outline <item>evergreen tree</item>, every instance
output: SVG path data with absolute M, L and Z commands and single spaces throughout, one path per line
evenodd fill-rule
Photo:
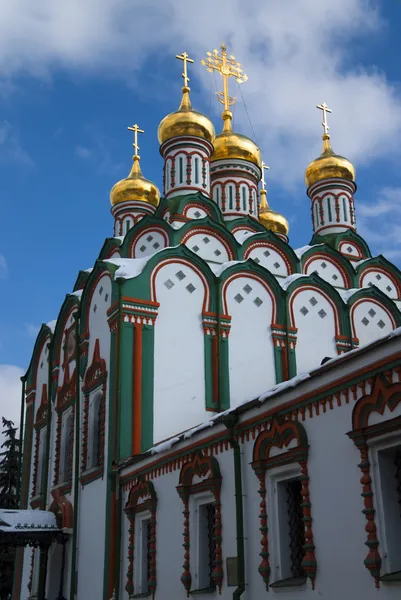
M 17 493 L 19 473 L 19 457 L 20 441 L 16 436 L 17 429 L 12 421 L 6 420 L 3 416 L 2 421 L 5 440 L 1 446 L 0 459 L 0 508 L 10 509 L 14 509 L 18 507 L 18 502 Z M 13 548 L 0 546 L 0 600 L 10 600 L 12 591 L 15 552 Z

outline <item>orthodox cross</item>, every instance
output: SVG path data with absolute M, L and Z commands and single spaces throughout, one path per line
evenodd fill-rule
M 262 189 L 265 190 L 266 188 L 265 174 L 265 170 L 269 170 L 270 168 L 267 164 L 262 161 L 262 172 L 261 179 Z
M 182 74 L 182 76 L 184 80 L 184 86 L 188 88 L 188 83 L 190 80 L 187 74 L 187 63 L 194 63 L 194 60 L 189 58 L 188 53 L 184 52 L 180 55 L 176 55 L 176 58 L 182 60 L 184 64 L 184 70 Z
M 324 135 L 328 135 L 329 127 L 327 121 L 327 113 L 332 113 L 332 110 L 328 108 L 327 104 L 325 102 L 320 105 L 315 106 L 317 107 L 317 108 L 323 111 L 323 120 L 322 124 L 324 131 Z
M 134 149 L 134 157 L 139 155 L 138 154 L 139 149 L 138 140 L 138 133 L 144 133 L 144 130 L 141 130 L 137 124 L 136 124 L 131 127 L 128 127 L 128 131 L 129 130 L 134 132 L 134 141 L 133 145 Z
M 241 68 L 241 63 L 237 62 L 233 55 L 227 56 L 227 49 L 225 44 L 222 44 L 221 49 L 221 55 L 216 48 L 211 52 L 207 52 L 207 58 L 201 60 L 201 64 L 206 67 L 209 72 L 216 71 L 220 73 L 223 79 L 223 92 L 218 92 L 217 96 L 219 100 L 224 106 L 224 110 L 228 111 L 230 106 L 234 105 L 236 98 L 229 96 L 228 87 L 228 81 L 230 77 L 234 77 L 237 82 L 240 83 L 246 82 L 248 78 Z

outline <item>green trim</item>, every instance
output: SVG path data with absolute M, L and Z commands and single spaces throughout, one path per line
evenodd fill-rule
M 154 326 L 148 325 L 143 325 L 143 335 L 142 340 L 143 344 L 142 355 L 142 406 L 141 415 L 142 423 L 141 446 L 141 451 L 144 452 L 153 445 L 154 406 Z
M 247 210 L 246 201 L 246 189 L 243 185 L 241 189 L 242 193 L 243 209 L 245 211 Z
M 349 221 L 346 206 L 346 200 L 344 196 L 342 199 L 343 207 L 344 219 L 345 221 Z
M 379 578 L 381 582 L 401 582 L 401 570 L 399 571 L 387 574 L 384 575 Z
M 331 205 L 331 201 L 329 197 L 327 197 L 327 203 L 328 213 L 329 221 L 331 224 L 332 220 L 332 214 Z
M 233 210 L 233 188 L 232 184 L 229 184 L 229 210 Z
M 182 184 L 183 182 L 183 158 L 181 157 L 179 157 L 179 183 Z
M 133 377 L 138 376 L 133 371 L 134 326 L 130 323 L 123 323 L 120 341 L 122 345 L 122 350 L 120 355 L 122 364 L 120 369 L 121 387 L 124 392 L 121 397 L 120 416 L 120 457 L 123 459 L 132 456 L 132 434 L 133 412 Z
M 194 160 L 195 174 L 195 183 L 198 184 L 199 182 L 199 158 L 197 157 L 196 156 Z
M 214 370 L 213 359 L 213 350 L 214 336 L 210 335 L 204 334 L 204 358 L 205 380 L 205 397 L 206 409 L 210 409 L 218 411 L 218 400 L 217 398 L 217 404 L 214 400 L 213 395 L 213 374 Z

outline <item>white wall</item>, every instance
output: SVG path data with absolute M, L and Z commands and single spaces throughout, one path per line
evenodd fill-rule
M 196 233 L 185 240 L 185 245 L 197 255 L 202 257 L 204 260 L 222 264 L 229 260 L 228 252 L 222 242 L 215 236 L 207 232 L 202 233 Z
M 396 288 L 393 282 L 389 276 L 382 270 L 377 269 L 375 270 L 370 270 L 368 271 L 360 277 L 360 287 L 365 287 L 374 285 L 382 291 L 386 295 L 393 299 L 398 299 L 398 293 Z
M 271 331 L 273 308 L 272 296 L 261 282 L 253 278 L 245 276 L 241 276 L 232 280 L 225 289 L 228 314 L 232 317 L 229 338 L 229 358 L 230 402 L 232 407 L 245 401 L 253 399 L 276 383 L 274 353 Z
M 167 264 L 158 271 L 156 278 L 156 297 L 160 305 L 155 327 L 154 380 L 154 441 L 159 441 L 207 419 L 210 414 L 205 409 L 205 381 L 204 336 L 202 321 L 202 309 L 205 293 L 204 285 L 199 275 L 185 263 L 173 262 Z
M 359 340 L 360 346 L 367 344 L 391 332 L 394 327 L 391 319 L 387 311 L 381 306 L 375 302 L 365 300 L 352 307 L 351 312 L 354 331 Z
M 103 590 L 103 578 L 105 543 L 105 533 L 106 523 L 105 519 L 107 479 L 107 456 L 109 393 L 110 363 L 110 332 L 107 320 L 107 311 L 111 304 L 111 297 L 112 287 L 109 275 L 105 275 L 98 281 L 93 294 L 89 311 L 89 332 L 88 367 L 91 366 L 96 339 L 99 339 L 100 357 L 105 360 L 108 373 L 106 393 L 105 436 L 105 473 L 103 479 L 98 479 L 80 488 L 78 551 L 77 555 L 78 583 L 78 599 L 91 598 L 102 598 Z M 81 414 L 83 414 L 83 395 L 81 395 Z M 82 438 L 82 428 L 79 434 Z M 94 577 L 94 572 L 99 575 Z M 95 304 L 97 308 L 94 312 Z
M 308 261 L 304 268 L 304 273 L 309 275 L 310 274 L 316 273 L 323 279 L 335 287 L 339 287 L 343 288 L 347 287 L 345 279 L 340 270 L 335 264 L 325 256 L 321 256 Z
M 263 245 L 259 245 L 251 250 L 250 252 L 246 251 L 245 258 L 252 258 L 256 263 L 264 267 L 272 273 L 272 275 L 285 277 L 289 275 L 289 270 L 287 265 L 283 258 L 278 251 L 267 244 Z
M 326 357 L 334 357 L 338 355 L 335 339 L 336 332 L 335 327 L 335 314 L 332 306 L 324 295 L 315 289 L 308 289 L 306 290 L 296 291 L 292 295 L 290 301 L 296 326 L 298 330 L 297 336 L 296 353 L 297 373 L 306 372 L 319 366 L 322 360 Z

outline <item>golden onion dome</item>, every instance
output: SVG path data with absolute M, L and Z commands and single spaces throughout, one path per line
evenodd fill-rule
M 120 203 L 132 201 L 139 201 L 148 203 L 156 207 L 158 206 L 160 199 L 160 193 L 157 187 L 150 181 L 143 177 L 139 164 L 140 158 L 137 154 L 133 158 L 133 165 L 130 173 L 128 177 L 117 182 L 113 187 L 110 193 L 110 199 L 112 206 L 114 206 Z
M 260 150 L 256 144 L 251 139 L 244 135 L 233 132 L 231 122 L 233 114 L 229 111 L 223 111 L 223 115 L 224 124 L 223 131 L 215 137 L 214 144 L 214 151 L 210 161 L 215 161 L 225 159 L 240 159 L 251 162 L 260 168 L 262 162 Z
M 178 110 L 166 116 L 161 122 L 158 129 L 158 138 L 160 145 L 170 139 L 183 136 L 192 136 L 204 139 L 212 143 L 215 136 L 215 132 L 213 124 L 206 116 L 192 108 L 189 95 L 190 89 L 187 85 L 182 88 L 183 95 L 181 103 Z
M 284 216 L 273 210 L 269 207 L 266 196 L 266 190 L 262 189 L 260 192 L 259 221 L 266 229 L 272 231 L 277 234 L 288 236 L 289 229 L 289 225 L 287 220 Z
M 326 132 L 323 136 L 323 150 L 321 155 L 310 163 L 305 172 L 305 182 L 308 187 L 313 184 L 324 179 L 335 178 L 339 178 L 354 182 L 355 180 L 355 168 L 349 160 L 344 157 L 335 154 L 330 143 L 330 137 Z

